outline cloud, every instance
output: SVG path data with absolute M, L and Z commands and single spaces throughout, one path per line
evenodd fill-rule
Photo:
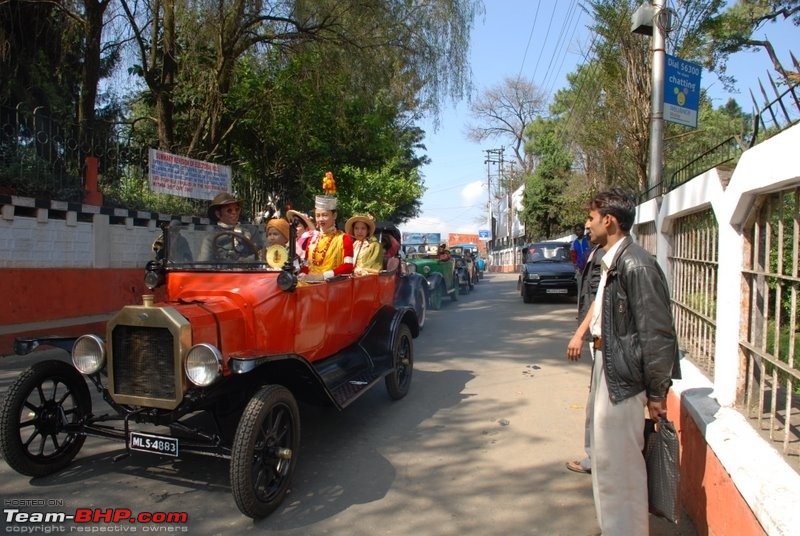
M 461 194 L 465 205 L 478 205 L 486 203 L 486 193 L 484 189 L 485 185 L 482 181 L 475 181 L 470 183 L 469 183 L 462 189 Z

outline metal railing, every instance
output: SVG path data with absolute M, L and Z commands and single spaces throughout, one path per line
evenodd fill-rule
M 758 431 L 782 452 L 795 469 L 800 469 L 800 187 L 763 196 L 751 227 L 746 230 L 747 248 L 742 278 L 746 289 L 745 323 L 742 327 L 740 345 L 744 360 L 737 405 Z
M 672 278 L 672 297 L 674 321 L 681 348 L 696 365 L 711 378 L 713 378 L 716 337 L 716 303 L 719 229 L 713 213 L 710 209 L 678 218 L 673 228 L 673 248 L 669 259 Z

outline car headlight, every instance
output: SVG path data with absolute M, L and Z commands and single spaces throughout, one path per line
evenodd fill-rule
M 532 280 L 538 280 L 540 279 L 540 275 L 537 273 L 528 273 L 527 275 L 527 279 Z
M 407 273 L 416 273 L 417 271 L 417 266 L 413 263 L 407 263 Z
M 72 352 L 72 361 L 76 369 L 83 374 L 88 375 L 96 373 L 105 366 L 105 346 L 103 341 L 97 335 L 83 335 L 77 339 L 73 345 Z
M 192 347 L 189 351 L 186 358 L 186 377 L 194 384 L 202 387 L 210 385 L 222 374 L 222 356 L 218 349 L 209 344 L 202 343 Z
M 431 267 L 429 266 L 424 266 L 423 268 L 423 272 L 426 276 L 427 275 L 431 272 Z

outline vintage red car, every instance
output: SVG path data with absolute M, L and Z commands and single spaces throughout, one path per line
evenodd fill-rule
M 143 296 L 141 305 L 126 306 L 109 320 L 105 335 L 89 334 L 73 339 L 18 339 L 17 352 L 25 354 L 41 343 L 70 348 L 73 365 L 57 360 L 42 361 L 27 369 L 10 388 L 0 410 L 0 448 L 7 463 L 19 473 L 35 477 L 50 474 L 67 466 L 80 450 L 87 435 L 124 441 L 127 456 L 135 451 L 168 456 L 195 453 L 230 459 L 230 484 L 237 506 L 247 517 L 264 517 L 277 508 L 286 494 L 299 456 L 301 426 L 297 400 L 329 405 L 341 410 L 382 380 L 392 399 L 401 399 L 409 392 L 414 360 L 413 341 L 424 322 L 427 284 L 423 277 L 397 269 L 359 277 L 347 276 L 317 284 L 298 284 L 289 260 L 281 267 L 264 261 L 264 226 L 240 226 L 232 231 L 206 225 L 165 228 L 165 257 L 147 264 L 146 281 L 149 288 L 164 287 L 166 299 L 155 304 L 152 295 Z M 93 410 L 87 380 L 101 392 L 111 411 L 98 414 Z M 198 426 L 197 411 L 208 415 L 211 426 Z

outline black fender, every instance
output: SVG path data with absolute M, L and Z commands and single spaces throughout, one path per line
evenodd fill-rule
M 416 311 L 420 309 L 417 304 L 418 289 L 422 288 L 424 300 L 429 300 L 431 287 L 427 279 L 422 275 L 415 273 L 410 273 L 401 275 L 395 288 L 394 305 L 396 309 L 410 308 L 416 317 Z M 412 334 L 415 339 L 418 335 L 418 329 L 412 329 Z
M 78 337 L 76 336 L 42 336 L 38 337 L 16 337 L 14 343 L 14 350 L 16 355 L 26 355 L 42 345 L 57 347 L 71 354 L 74 343 Z
M 441 273 L 437 272 L 430 272 L 427 276 L 427 281 L 429 289 L 429 292 L 431 292 L 439 286 L 441 285 L 443 289 L 443 293 L 447 295 L 447 289 L 444 277 Z
M 413 337 L 417 337 L 419 332 L 415 310 L 410 307 L 393 307 L 387 305 L 378 310 L 364 333 L 357 342 L 329 357 L 313 363 L 296 354 L 245 359 L 231 359 L 235 382 L 245 382 L 249 387 L 244 389 L 249 392 L 263 384 L 280 384 L 288 388 L 297 398 L 307 402 L 323 405 L 330 405 L 342 410 L 393 370 L 392 349 L 401 324 L 408 325 Z

